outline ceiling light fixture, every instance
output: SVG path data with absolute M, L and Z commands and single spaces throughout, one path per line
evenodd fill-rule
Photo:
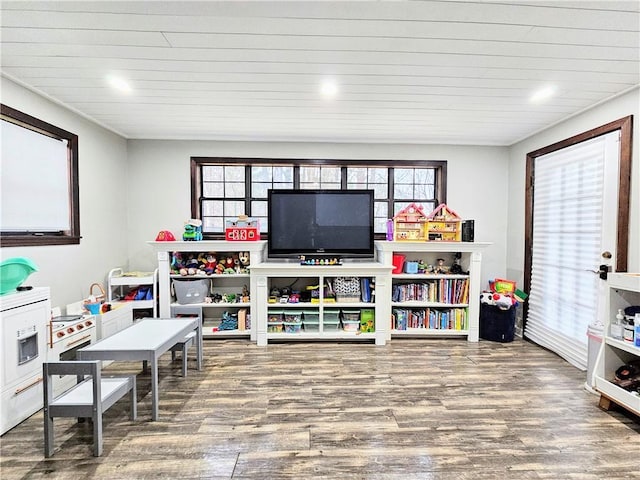
M 552 85 L 546 86 L 540 89 L 533 93 L 529 100 L 532 103 L 540 103 L 550 98 L 554 95 L 556 91 L 556 87 Z
M 329 98 L 335 97 L 338 91 L 338 88 L 335 82 L 329 81 L 325 81 L 321 86 L 321 87 L 320 91 L 323 96 Z
M 131 93 L 132 89 L 128 82 L 123 79 L 119 77 L 111 76 L 113 77 L 109 77 L 108 82 L 111 87 L 121 92 L 126 93 Z

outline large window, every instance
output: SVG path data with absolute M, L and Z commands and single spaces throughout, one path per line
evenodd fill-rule
M 3 247 L 71 244 L 78 244 L 80 240 L 78 172 L 78 137 L 74 134 L 7 106 L 1 104 L 1 153 L 0 157 L 1 183 L 0 213 L 1 239 Z
M 191 161 L 192 183 L 192 217 L 203 220 L 203 236 L 210 239 L 222 238 L 226 220 L 233 220 L 242 214 L 259 219 L 262 233 L 267 233 L 267 193 L 269 189 L 369 189 L 374 191 L 375 205 L 375 233 L 378 238 L 384 238 L 386 230 L 386 221 L 407 205 L 413 202 L 423 205 L 425 212 L 430 212 L 440 203 L 446 202 L 446 161 L 413 161 L 401 162 L 345 160 L 263 159 L 247 158 L 193 157 Z

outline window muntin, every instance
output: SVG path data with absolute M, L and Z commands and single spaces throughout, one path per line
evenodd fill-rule
M 430 212 L 440 203 L 445 202 L 446 184 L 446 161 L 428 161 L 394 162 L 341 160 L 253 159 L 206 158 L 194 157 L 192 161 L 192 170 L 195 176 L 192 180 L 192 216 L 203 219 L 203 233 L 206 238 L 220 238 L 224 235 L 225 221 L 236 219 L 239 214 L 246 214 L 260 221 L 261 234 L 267 233 L 267 193 L 269 189 L 370 189 L 374 191 L 374 230 L 378 238 L 385 238 L 387 219 L 412 202 L 423 205 L 425 212 Z

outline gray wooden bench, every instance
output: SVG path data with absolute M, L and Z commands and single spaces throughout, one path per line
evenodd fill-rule
M 100 456 L 102 452 L 102 414 L 120 399 L 128 393 L 131 404 L 131 420 L 135 420 L 137 415 L 136 400 L 136 375 L 105 377 L 101 375 L 101 361 L 67 361 L 43 363 L 44 395 L 44 447 L 45 457 L 51 457 L 54 452 L 54 432 L 53 417 L 64 417 L 91 418 L 93 423 L 94 456 Z M 73 375 L 78 377 L 78 383 L 55 397 L 53 391 L 53 375 Z

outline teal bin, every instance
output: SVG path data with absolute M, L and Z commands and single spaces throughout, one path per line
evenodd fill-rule
M 26 280 L 31 273 L 38 271 L 38 269 L 32 261 L 23 257 L 13 257 L 15 258 L 10 258 L 0 263 L 0 295 L 13 292 Z

